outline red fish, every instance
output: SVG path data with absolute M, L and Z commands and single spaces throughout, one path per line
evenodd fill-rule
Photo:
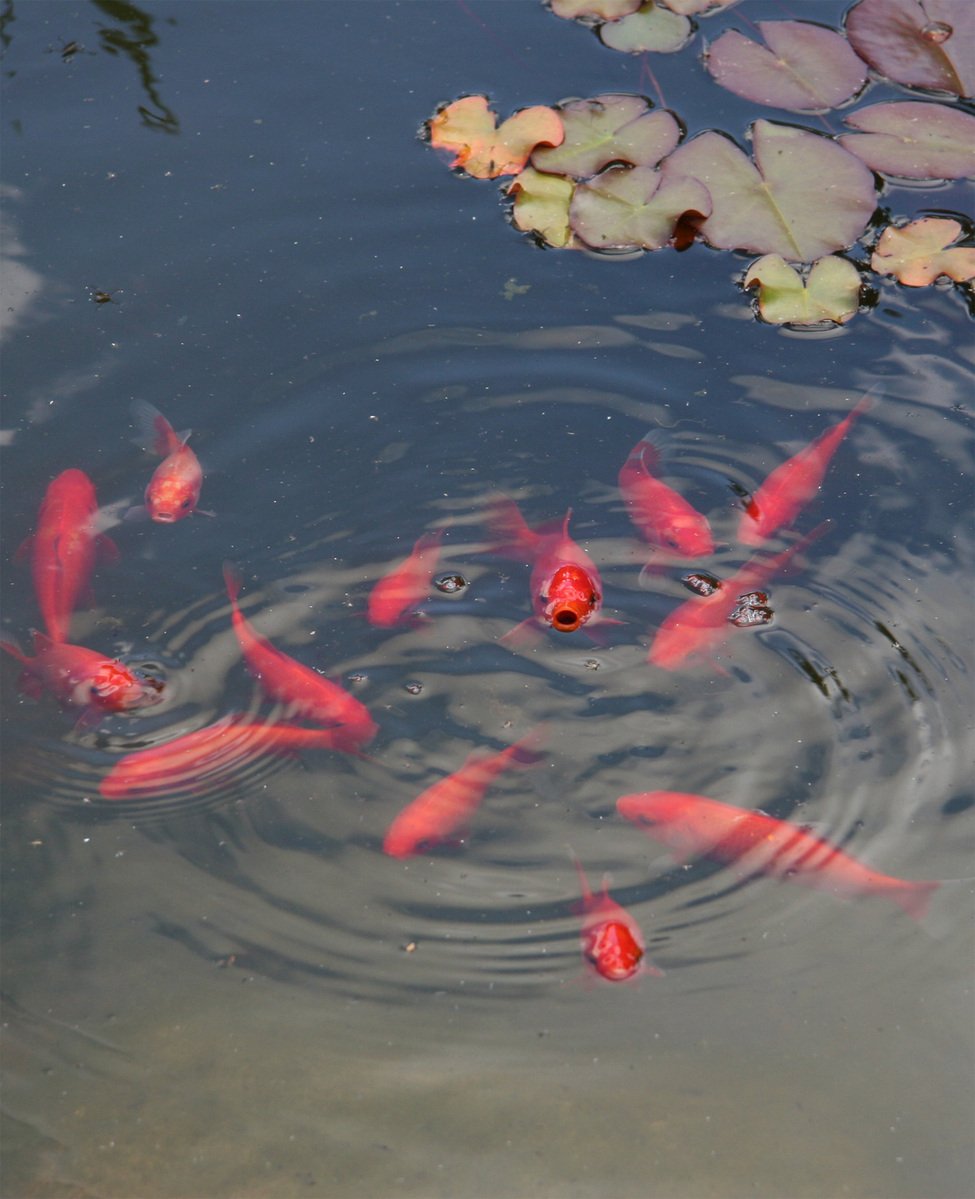
M 88 476 L 79 469 L 69 469 L 57 476 L 48 487 L 40 507 L 36 531 L 21 546 L 17 554 L 18 559 L 30 551 L 34 586 L 47 631 L 53 641 L 64 642 L 67 638 L 71 617 L 80 596 L 87 586 L 97 553 L 116 560 L 119 552 L 111 540 L 95 531 L 97 504 L 94 486 Z
M 658 791 L 619 797 L 616 806 L 620 814 L 669 847 L 678 861 L 700 856 L 739 867 L 744 875 L 761 874 L 797 883 L 846 898 L 875 895 L 890 899 L 916 920 L 923 919 L 940 882 L 903 880 L 874 871 L 836 846 L 801 827 L 755 811 L 692 794 Z
M 130 407 L 147 449 L 164 459 L 154 472 L 145 491 L 145 507 L 150 517 L 157 522 L 173 523 L 191 515 L 196 508 L 202 487 L 203 475 L 199 460 L 187 443 L 191 431 L 177 434 L 167 420 L 154 406 L 143 400 L 135 400 Z
M 774 469 L 754 493 L 740 519 L 737 536 L 742 543 L 756 547 L 772 536 L 781 528 L 791 525 L 799 513 L 816 495 L 832 458 L 856 418 L 873 404 L 872 396 L 868 393 L 844 419 L 826 430 L 817 438 L 787 461 Z
M 631 451 L 619 472 L 618 483 L 631 520 L 643 538 L 651 544 L 674 551 L 685 557 L 690 558 L 712 554 L 715 548 L 709 521 L 673 489 L 649 472 L 659 465 L 660 451 L 649 439 L 642 439 Z
M 583 956 L 592 971 L 612 982 L 624 981 L 641 972 L 662 976 L 664 972 L 645 958 L 645 947 L 639 925 L 627 911 L 609 896 L 608 887 L 604 881 L 602 894 L 593 895 L 580 862 L 573 858 L 580 882 L 582 899 L 579 909 L 583 916 L 580 936 Z
M 823 532 L 826 526 L 825 522 L 789 548 L 774 556 L 751 560 L 735 575 L 725 581 L 708 596 L 690 598 L 669 614 L 661 624 L 648 651 L 648 663 L 669 670 L 677 670 L 692 657 L 713 653 L 730 634 L 734 626 L 728 622 L 744 594 L 758 591 L 767 580 L 785 567 L 789 560 Z
M 502 751 L 492 754 L 471 754 L 460 769 L 429 787 L 402 810 L 389 827 L 383 842 L 383 851 L 390 856 L 404 858 L 419 853 L 424 846 L 434 846 L 450 839 L 469 822 L 495 777 L 510 767 L 534 765 L 541 757 L 537 750 L 543 737 L 538 730 L 534 730 L 523 738 Z
M 332 731 L 336 747 L 353 750 L 372 740 L 378 729 L 365 706 L 341 687 L 287 655 L 257 633 L 243 615 L 238 604 L 240 577 L 231 563 L 224 563 L 223 573 L 232 609 L 233 626 L 249 669 L 268 696 L 291 707 L 291 714 L 326 725 L 338 725 Z
M 96 714 L 131 710 L 157 702 L 162 685 L 155 680 L 140 678 L 121 662 L 81 646 L 55 641 L 38 631 L 33 631 L 35 657 L 28 657 L 8 641 L 0 641 L 0 647 L 24 664 L 25 670 L 21 680 L 21 687 L 36 698 L 44 687 L 63 704 L 84 708 Z
M 535 616 L 525 624 L 542 622 L 561 632 L 575 632 L 597 615 L 602 603 L 602 583 L 598 570 L 590 557 L 569 535 L 568 528 L 572 513 L 570 508 L 562 521 L 548 522 L 537 530 L 530 529 L 514 502 L 505 498 L 494 501 L 489 514 L 490 528 L 501 542 L 494 551 L 510 557 L 526 557 L 532 560 L 530 589 Z
M 207 783 L 236 772 L 247 762 L 263 755 L 283 755 L 309 749 L 343 749 L 336 741 L 336 730 L 305 728 L 283 722 L 257 722 L 235 714 L 157 746 L 123 755 L 100 783 L 99 790 L 104 799 L 145 798 L 161 796 L 180 788 L 198 790 Z
M 412 623 L 411 611 L 427 595 L 438 560 L 440 543 L 445 530 L 442 528 L 423 534 L 416 542 L 411 553 L 405 560 L 376 583 L 369 595 L 367 613 L 369 623 L 386 628 Z

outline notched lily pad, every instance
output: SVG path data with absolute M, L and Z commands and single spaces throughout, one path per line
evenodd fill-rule
M 638 166 L 654 166 L 678 145 L 683 132 L 674 116 L 667 110 L 651 110 L 651 103 L 645 97 L 633 94 L 605 94 L 593 98 L 568 101 L 558 106 L 566 137 L 556 149 L 540 148 L 532 154 L 532 165 L 538 170 L 586 179 L 611 163 L 623 162 Z
M 491 178 L 508 174 L 516 174 L 523 169 L 534 148 L 540 144 L 559 146 L 565 136 L 561 119 L 554 109 L 543 106 L 524 108 L 497 127 L 495 116 L 484 95 L 471 95 L 442 107 L 426 124 L 431 145 L 454 154 L 451 166 L 477 178 Z
M 651 1 L 642 5 L 637 11 L 616 21 L 602 25 L 599 29 L 599 38 L 608 48 L 627 53 L 641 53 L 645 52 L 670 53 L 680 51 L 694 34 L 694 26 L 687 16 L 678 14 L 663 4 Z
M 902 101 L 877 104 L 857 111 L 845 119 L 845 123 L 860 132 L 841 136 L 838 141 L 874 170 L 901 178 L 920 179 L 955 179 L 975 175 L 975 117 L 957 108 L 923 101 Z
M 845 21 L 846 33 L 853 48 L 877 73 L 906 86 L 947 92 L 969 98 L 975 90 L 975 5 L 968 0 L 903 0 L 860 0 L 847 13 Z
M 882 234 L 871 258 L 871 268 L 879 274 L 892 275 L 905 285 L 914 287 L 927 286 L 943 275 L 957 282 L 970 282 L 975 276 L 975 248 L 953 246 L 963 233 L 962 225 L 957 221 L 946 218 L 922 218 L 901 227 L 889 226 Z
M 671 154 L 664 169 L 699 179 L 710 191 L 713 207 L 711 215 L 700 226 L 700 233 L 711 246 L 760 253 L 777 253 L 790 262 L 811 262 L 825 254 L 851 246 L 861 234 L 875 208 L 875 185 L 872 173 L 859 159 L 834 142 L 814 133 L 759 119 L 752 127 L 754 162 L 730 139 L 714 131 L 704 132 Z
M 649 167 L 616 167 L 609 168 L 592 180 L 577 186 L 569 210 L 571 227 L 585 243 L 595 249 L 620 250 L 639 248 L 650 250 L 660 249 L 672 241 L 679 221 L 691 214 L 695 217 L 706 217 L 711 211 L 710 193 L 698 180 L 665 173 Z
M 745 288 L 758 286 L 758 306 L 762 318 L 769 323 L 779 325 L 786 324 L 798 326 L 820 325 L 825 322 L 845 324 L 858 311 L 861 280 L 856 267 L 850 261 L 831 255 L 818 259 L 804 276 L 777 254 L 768 254 L 752 264 L 742 281 Z
M 861 90 L 866 81 L 866 67 L 843 36 L 830 29 L 804 21 L 758 21 L 758 28 L 767 46 L 762 46 L 732 29 L 719 36 L 709 49 L 705 59 L 706 67 L 717 82 L 735 94 L 760 103 L 803 112 L 825 111 L 849 100 Z
M 572 232 L 569 225 L 569 206 L 576 186 L 574 181 L 563 176 L 540 172 L 529 166 L 511 181 L 506 192 L 513 197 L 512 220 L 518 230 L 533 234 L 554 248 L 566 248 L 572 240 Z

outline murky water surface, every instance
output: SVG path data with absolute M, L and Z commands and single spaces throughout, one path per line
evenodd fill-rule
M 52 477 L 75 466 L 92 476 L 121 560 L 98 568 L 71 638 L 166 680 L 161 703 L 80 728 L 53 702 L 20 695 L 15 662 L 4 660 L 4 1195 L 59 1197 L 387 1196 L 958 1197 L 972 1186 L 971 884 L 947 882 L 920 923 L 883 898 L 844 899 L 693 856 L 683 863 L 615 813 L 619 795 L 658 790 L 697 793 L 804 825 L 879 871 L 904 879 L 960 880 L 973 875 L 971 324 L 956 290 L 889 287 L 840 335 L 801 338 L 756 323 L 729 278 L 745 262 L 698 247 L 624 263 L 535 249 L 502 223 L 493 187 L 455 179 L 414 133 L 441 100 L 484 89 L 505 109 L 608 90 L 643 91 L 637 66 L 530 4 L 185 4 L 121 5 L 16 3 L 5 6 L 4 636 L 24 646 L 39 618 L 28 570 L 11 562 Z M 220 570 L 225 559 L 240 567 L 244 615 L 282 650 L 350 689 L 380 726 L 362 757 L 315 748 L 294 758 L 258 755 L 141 800 L 104 800 L 98 786 L 121 756 L 238 713 L 281 719 L 245 671 Z M 882 395 L 850 431 L 800 529 L 830 524 L 767 589 L 773 621 L 731 631 L 716 660 L 670 672 L 647 665 L 647 647 L 662 620 L 690 595 L 680 578 L 692 568 L 726 579 L 750 557 L 736 539 L 742 496 L 878 384 Z M 530 614 L 529 563 L 494 554 L 486 518 L 499 493 L 515 499 L 531 526 L 563 517 L 602 572 L 607 631 L 500 640 Z M 648 431 L 664 437 L 667 481 L 709 516 L 718 545 L 711 557 L 647 570 L 615 482 L 627 451 Z M 495 752 L 542 725 L 544 760 L 500 775 L 455 843 L 399 860 L 381 852 L 386 829 L 406 804 L 477 751 Z M 121 519 L 140 500 L 154 461 L 132 444 L 131 401 L 153 402 L 191 439 L 206 471 L 200 514 L 172 525 Z M 571 854 L 636 918 L 662 976 L 613 985 L 587 971 L 579 953 L 579 886 Z M 454 595 L 431 588 L 416 626 L 378 628 L 363 618 L 370 587 L 434 528 L 445 528 L 437 572 L 467 581 Z M 690 126 L 742 130 L 754 114 L 678 55 L 654 63 L 665 96 Z M 916 193 L 891 187 L 881 201 L 895 213 L 915 214 Z M 962 212 L 971 197 L 946 186 L 938 206 Z M 102 37 L 118 28 L 138 49 Z

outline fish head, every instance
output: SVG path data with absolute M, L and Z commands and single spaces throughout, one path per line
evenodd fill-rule
M 638 972 L 645 950 L 627 924 L 616 920 L 607 920 L 590 930 L 585 938 L 583 951 L 586 959 L 593 970 L 608 981 L 617 982 L 626 980 Z
M 671 523 L 660 530 L 661 540 L 666 547 L 679 553 L 685 557 L 695 557 L 708 556 L 714 552 L 715 546 L 710 527 L 706 519 L 695 513 L 676 514 Z
M 90 681 L 90 702 L 102 709 L 115 712 L 126 711 L 154 704 L 160 701 L 163 684 L 155 679 L 143 680 L 118 661 L 106 661 L 94 674 Z
M 552 628 L 562 632 L 572 632 L 583 626 L 600 606 L 601 596 L 598 586 L 588 571 L 578 565 L 569 564 L 558 567 L 552 576 L 545 593 L 540 596 L 543 618 Z
M 145 494 L 145 504 L 151 518 L 160 523 L 174 523 L 192 514 L 198 498 L 198 489 L 188 481 L 178 478 L 170 477 L 150 485 Z

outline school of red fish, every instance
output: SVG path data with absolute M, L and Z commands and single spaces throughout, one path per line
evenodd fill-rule
M 280 650 L 255 630 L 239 608 L 240 574 L 229 561 L 223 568 L 231 621 L 243 659 L 264 695 L 285 707 L 286 719 L 259 722 L 237 713 L 151 748 L 122 755 L 101 782 L 99 792 L 105 800 L 154 800 L 190 780 L 198 786 L 231 773 L 250 759 L 321 748 L 360 756 L 379 730 L 367 707 L 342 687 Z M 17 554 L 28 556 L 43 630 L 32 631 L 34 657 L 4 639 L 0 647 L 22 664 L 21 689 L 36 699 L 45 690 L 89 728 L 110 713 L 128 712 L 159 702 L 165 683 L 69 640 L 72 615 L 88 593 L 96 560 L 118 560 L 118 548 L 97 530 L 98 506 L 93 482 L 80 469 L 67 469 L 50 482 L 40 506 L 35 530 Z M 619 797 L 617 813 L 669 848 L 678 862 L 702 857 L 724 864 L 743 876 L 765 875 L 846 897 L 884 896 L 916 920 L 923 919 L 938 881 L 907 881 L 879 873 L 801 826 L 704 796 L 666 790 Z M 603 587 L 598 568 L 568 532 L 572 513 L 532 530 L 514 501 L 498 495 L 487 506 L 492 553 L 530 563 L 531 615 L 502 639 L 509 642 L 547 627 L 562 635 L 618 623 L 601 616 Z M 738 618 L 743 608 L 768 612 L 766 592 L 761 591 L 825 530 L 822 524 L 776 554 L 757 555 L 724 581 L 715 579 L 667 615 L 649 641 L 648 664 L 670 672 L 715 655 L 746 621 Z M 508 769 L 530 767 L 544 758 L 545 729 L 540 727 L 498 752 L 473 752 L 457 770 L 427 788 L 392 819 L 381 846 L 386 855 L 403 859 L 464 838 L 494 778 Z M 703 558 L 716 552 L 709 520 L 663 480 L 660 448 L 649 436 L 636 443 L 619 469 L 618 486 L 627 513 L 640 538 L 666 560 Z M 744 504 L 737 540 L 754 549 L 791 526 L 819 492 L 832 459 L 856 419 L 873 403 L 869 392 L 847 415 L 770 473 Z M 160 523 L 175 523 L 197 512 L 204 474 L 185 433 L 177 434 L 159 410 L 141 400 L 132 407 L 142 446 L 162 459 L 145 489 L 143 514 Z M 611 897 L 605 880 L 599 895 L 592 892 L 580 862 L 573 857 L 580 884 L 582 958 L 594 974 L 613 983 L 663 971 L 648 960 L 637 920 Z M 445 529 L 422 532 L 409 555 L 375 583 L 368 597 L 365 616 L 378 629 L 410 627 L 421 619 L 418 609 L 431 591 Z

